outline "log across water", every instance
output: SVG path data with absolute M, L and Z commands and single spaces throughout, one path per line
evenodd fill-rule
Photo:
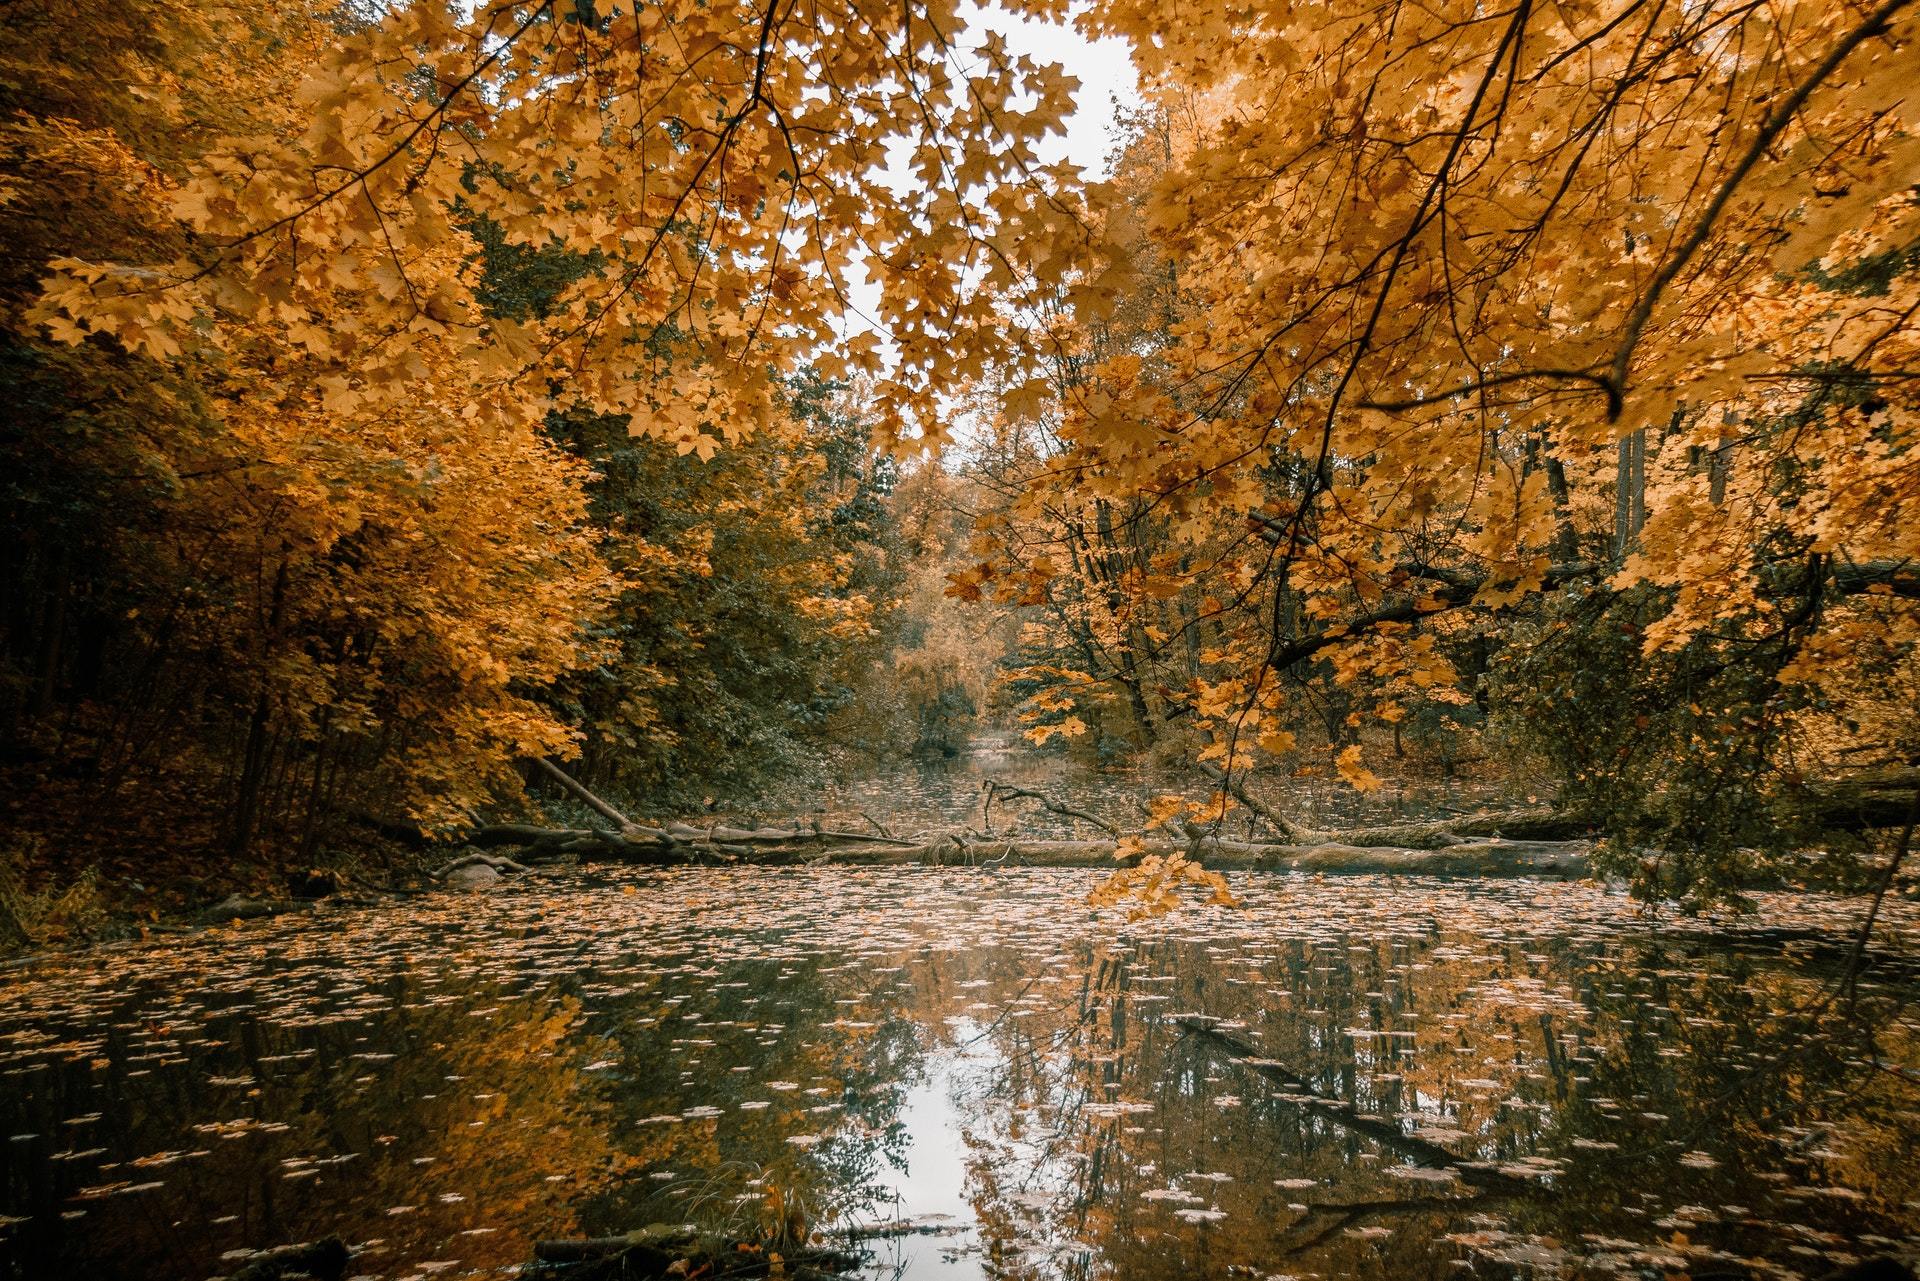
M 1275 844 L 1204 840 L 1196 842 L 1146 842 L 1137 856 L 1182 854 L 1199 859 L 1215 870 L 1242 870 L 1500 875 L 1558 875 L 1585 876 L 1587 842 L 1501 841 L 1469 842 L 1435 850 L 1339 843 Z M 912 850 L 835 851 L 829 861 L 850 864 L 975 864 L 1016 863 L 1027 866 L 1113 867 L 1135 859 L 1116 860 L 1112 841 L 1022 840 L 959 840 L 949 838 Z
M 1081 818 L 1111 834 L 1104 841 L 997 838 L 968 829 L 904 838 L 889 834 L 829 829 L 818 824 L 747 828 L 726 824 L 637 824 L 544 759 L 540 765 L 611 824 L 607 827 L 555 828 L 512 823 L 481 825 L 467 835 L 468 844 L 479 849 L 513 849 L 521 861 L 610 860 L 649 865 L 834 863 L 856 865 L 992 865 L 1112 867 L 1154 855 L 1185 854 L 1222 870 L 1292 870 L 1322 872 L 1383 872 L 1488 876 L 1586 876 L 1593 830 L 1585 818 L 1542 808 L 1484 812 L 1437 821 L 1325 832 L 1308 831 L 1275 816 L 1269 821 L 1282 835 L 1270 842 L 1158 833 L 1129 841 L 1127 856 L 1115 858 L 1119 825 L 1035 792 L 987 782 L 986 806 L 998 796 L 1036 799 L 1053 812 Z M 1835 804 L 1831 826 L 1846 828 L 1877 825 L 1884 817 L 1885 796 L 1851 793 Z
M 1190 841 L 1146 840 L 1128 860 L 1115 860 L 1115 840 L 1052 840 L 984 837 L 954 832 L 915 841 L 779 828 L 759 829 L 674 825 L 616 833 L 591 829 L 551 829 L 499 824 L 476 830 L 468 840 L 477 847 L 517 849 L 522 862 L 574 858 L 654 865 L 709 863 L 966 866 L 994 865 L 1112 867 L 1150 855 L 1186 854 L 1219 869 L 1495 875 L 1585 875 L 1588 843 L 1581 840 L 1456 840 L 1424 849 L 1383 839 L 1399 832 L 1357 833 L 1371 844 L 1325 839 L 1288 843 L 1262 843 L 1219 839 Z

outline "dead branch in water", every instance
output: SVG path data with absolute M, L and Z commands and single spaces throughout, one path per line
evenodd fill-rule
M 1338 1124 L 1424 1166 L 1450 1171 L 1463 1181 L 1479 1188 L 1513 1194 L 1539 1194 L 1543 1189 L 1534 1182 L 1507 1174 L 1486 1164 L 1465 1160 L 1438 1144 L 1406 1133 L 1394 1122 L 1360 1113 L 1351 1103 L 1322 1095 L 1276 1060 L 1265 1056 L 1260 1048 L 1221 1031 L 1214 1020 L 1188 1016 L 1175 1021 L 1185 1031 L 1223 1051 L 1232 1061 L 1283 1088 L 1285 1100 L 1335 1120 Z
M 1264 802 L 1255 797 L 1239 782 L 1211 762 L 1197 761 L 1195 765 L 1198 771 L 1213 781 L 1237 801 L 1265 822 L 1285 840 L 1298 840 L 1302 836 L 1299 828 Z
M 984 782 L 983 823 L 990 831 L 991 825 L 985 818 L 995 799 L 1030 799 L 1039 801 L 1044 809 L 1056 814 L 1085 821 L 1117 838 L 1121 835 L 1120 829 L 1114 824 L 1087 811 L 1066 805 L 1041 792 L 1014 786 L 990 779 Z

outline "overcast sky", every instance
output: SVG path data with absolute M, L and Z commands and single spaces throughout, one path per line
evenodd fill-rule
M 1114 140 L 1109 130 L 1114 117 L 1113 99 L 1129 107 L 1138 103 L 1137 79 L 1126 42 L 1119 39 L 1089 40 L 1067 25 L 1044 23 L 1000 9 L 968 4 L 961 9 L 968 22 L 971 42 L 977 45 L 978 33 L 991 30 L 1003 34 L 1011 51 L 1026 54 L 1040 62 L 1058 63 L 1080 81 L 1073 114 L 1069 119 L 1066 139 L 1051 139 L 1044 158 L 1051 160 L 1062 154 L 1093 178 L 1106 177 L 1106 158 Z

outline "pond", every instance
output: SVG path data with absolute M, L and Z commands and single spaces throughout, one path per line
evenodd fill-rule
M 1891 961 L 1869 968 L 1853 1009 L 1873 1041 L 1837 1034 L 1829 982 L 1845 951 L 1806 940 L 1844 935 L 1859 905 L 1809 897 L 1767 899 L 1756 924 L 1655 921 L 1600 888 L 1564 884 L 1236 875 L 1241 908 L 1193 907 L 1148 923 L 1082 905 L 1095 871 L 825 869 L 542 872 L 487 895 L 449 895 L 37 960 L 0 978 L 1 1271 L 11 1277 L 204 1278 L 236 1271 L 255 1250 L 337 1233 L 357 1250 L 350 1273 L 381 1278 L 501 1277 L 530 1262 L 534 1243 L 682 1221 L 742 1234 L 770 1224 L 859 1239 L 870 1277 L 978 1278 L 1815 1276 L 1856 1257 L 1920 1248 L 1920 976 Z M 1897 905 L 1880 948 L 1911 951 L 1920 919 Z

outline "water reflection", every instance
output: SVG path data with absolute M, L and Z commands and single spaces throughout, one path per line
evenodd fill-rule
M 1722 930 L 1663 931 L 1606 894 L 1582 887 L 1259 876 L 1235 878 L 1244 910 L 1205 909 L 1130 930 L 1077 905 L 1095 873 L 844 870 L 543 877 L 491 896 L 357 912 L 47 962 L 0 987 L 5 1275 L 199 1278 L 234 1271 L 246 1251 L 336 1233 L 358 1248 L 354 1272 L 377 1277 L 500 1275 L 530 1259 L 532 1241 L 687 1221 L 741 1236 L 861 1228 L 875 1276 L 1010 1277 L 1603 1275 L 1734 1268 L 1765 1276 L 1817 1275 L 1854 1255 L 1920 1246 L 1920 1094 L 1911 973 L 1884 964 L 1860 997 L 1873 1040 L 1837 1034 L 1819 965 Z M 1769 927 L 1842 928 L 1840 905 L 1782 898 L 1766 904 Z

